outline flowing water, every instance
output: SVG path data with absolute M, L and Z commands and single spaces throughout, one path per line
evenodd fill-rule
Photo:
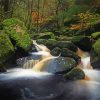
M 31 76 L 36 78 L 32 84 L 35 89 L 32 90 L 32 86 L 31 89 L 27 88 L 21 89 L 21 92 L 24 99 L 21 100 L 25 100 L 59 100 L 93 100 L 100 100 L 100 71 L 98 70 L 94 70 L 91 65 L 90 62 L 90 56 L 88 52 L 85 52 L 81 50 L 78 48 L 77 54 L 81 57 L 81 63 L 76 67 L 81 67 L 83 71 L 84 71 L 86 76 L 85 80 L 75 81 L 65 82 L 67 81 L 64 81 L 62 86 L 61 83 L 58 87 L 53 90 L 52 89 L 52 87 L 49 88 L 50 84 L 53 84 L 54 86 L 53 88 L 56 87 L 55 80 L 57 79 L 52 80 L 53 77 L 54 77 L 53 74 L 51 74 L 47 72 L 34 72 L 36 71 L 40 71 L 40 69 L 44 66 L 45 62 L 47 62 L 51 59 L 53 63 L 51 64 L 55 65 L 55 64 L 54 60 L 60 57 L 54 57 L 50 54 L 50 50 L 45 46 L 43 45 L 39 45 L 35 42 L 33 41 L 38 51 L 39 52 L 31 53 L 30 52 L 31 58 L 24 62 L 23 67 L 28 69 L 27 71 L 23 69 L 19 71 L 12 73 L 14 74 L 10 74 L 7 76 L 11 78 L 10 79 L 14 78 L 25 77 Z M 28 92 L 30 95 L 31 99 L 27 99 L 26 93 Z M 51 79 L 47 76 L 53 76 Z M 45 95 L 46 96 L 41 95 L 43 92 Z M 7 79 L 3 77 L 2 80 Z M 39 88 L 36 88 L 39 86 L 36 86 L 40 84 Z M 50 91 L 50 93 L 46 93 L 48 92 L 46 90 Z M 56 98 L 52 98 L 56 96 L 59 96 Z M 7 72 L 10 73 L 11 71 L 11 70 Z M 38 92 L 34 90 L 37 89 L 38 91 Z M 36 84 L 33 83 L 36 81 Z M 60 87 L 60 90 L 57 88 Z M 45 77 L 46 79 L 42 78 Z M 22 83 L 25 84 L 27 83 Z M 34 93 L 32 92 L 35 91 Z M 40 93 L 41 90 L 42 92 Z M 33 94 L 36 93 L 38 94 Z M 30 71 L 29 69 L 30 67 Z M 57 77 L 59 77 L 58 75 Z M 59 90 L 59 94 L 58 92 Z M 37 63 L 34 63 L 35 62 Z M 31 69 L 32 68 L 34 69 Z M 41 89 L 42 87 L 42 90 Z

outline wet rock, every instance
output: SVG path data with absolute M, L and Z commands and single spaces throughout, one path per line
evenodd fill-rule
M 72 42 L 82 50 L 85 51 L 90 51 L 92 47 L 92 43 L 90 38 L 89 37 L 81 36 L 76 36 L 78 37 L 73 37 L 73 38 Z
M 75 67 L 76 67 L 77 63 L 76 62 L 73 58 L 65 57 L 67 58 L 63 57 L 57 57 L 59 58 L 55 57 L 51 57 L 49 58 L 48 58 L 44 60 L 43 60 L 38 63 L 33 67 L 33 71 L 45 71 L 43 72 L 47 71 L 45 72 L 55 73 L 59 73 L 60 74 L 61 73 L 62 74 L 66 72 L 68 72 Z
M 61 56 L 66 57 L 70 57 L 73 58 L 78 64 L 80 62 L 81 58 L 76 54 L 72 51 L 66 48 L 63 48 L 61 52 Z
M 94 44 L 92 48 L 93 48 L 90 55 L 91 56 L 90 59 L 91 57 L 90 61 L 91 59 L 91 64 L 93 67 L 94 68 L 100 68 L 100 39 L 98 39 Z
M 68 57 L 73 58 L 78 64 L 80 62 L 81 58 L 76 54 L 72 51 L 66 48 L 63 48 L 61 49 L 57 47 L 55 48 L 51 51 L 51 54 L 54 56 L 59 56 L 60 55 L 62 57 Z
M 84 79 L 85 78 L 85 74 L 83 70 L 79 68 L 75 67 L 77 68 L 74 68 L 69 72 L 64 75 L 65 78 L 71 80 L 75 80 Z
M 90 62 L 93 68 L 96 69 L 100 69 L 100 58 L 96 52 L 92 49 L 91 53 L 90 54 Z
M 54 39 L 38 39 L 35 41 L 39 44 L 42 44 L 46 46 L 51 50 L 56 47 L 57 41 Z
M 62 49 L 63 48 L 67 48 L 72 51 L 76 52 L 77 50 L 77 48 L 72 42 L 68 41 L 58 41 L 57 45 L 56 46 Z
M 8 70 L 4 67 L 1 67 L 0 65 L 0 73 L 6 72 Z
M 61 49 L 59 47 L 55 47 L 50 53 L 51 53 L 51 55 L 55 56 L 59 56 L 60 55 L 61 57 Z

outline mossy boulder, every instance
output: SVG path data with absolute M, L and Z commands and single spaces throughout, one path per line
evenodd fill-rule
M 58 41 L 57 45 L 56 46 L 62 49 L 63 48 L 67 48 L 72 51 L 76 52 L 77 50 L 77 48 L 72 42 L 68 41 Z
M 14 48 L 9 38 L 6 34 L 2 32 L 0 35 L 0 66 L 4 65 L 2 64 L 5 63 L 14 53 Z
M 75 67 L 77 66 L 75 65 L 77 65 L 75 60 L 73 58 L 65 57 L 67 58 L 63 57 L 55 57 L 57 58 L 53 57 L 51 58 L 49 58 L 45 60 L 40 61 L 40 62 L 33 67 L 33 70 L 36 71 L 42 71 L 43 73 L 43 71 L 52 73 L 56 74 L 54 73 L 59 74 L 63 74 L 67 72 L 68 72 Z
M 62 55 L 61 54 L 61 49 L 58 47 L 54 47 L 56 48 L 52 49 L 51 53 L 50 51 L 51 55 L 56 56 Z
M 100 40 L 99 38 L 93 46 L 95 52 L 97 53 L 98 57 L 100 57 Z
M 40 44 L 44 44 L 46 46 L 51 50 L 56 47 L 57 41 L 54 39 L 37 39 L 36 42 Z
M 78 47 L 84 51 L 90 51 L 92 47 L 92 42 L 90 38 L 91 37 L 83 36 L 74 36 L 72 40 L 73 43 Z
M 51 54 L 54 56 L 59 56 L 60 55 L 62 57 L 68 57 L 72 58 L 78 63 L 79 63 L 81 59 L 80 58 L 77 54 L 74 54 L 76 53 L 66 48 L 59 49 L 61 48 L 57 47 L 55 48 L 51 51 Z
M 7 19 L 2 22 L 2 23 L 4 27 L 3 26 L 3 31 L 8 35 L 11 41 L 14 46 L 19 47 L 27 51 L 28 50 L 28 46 L 29 48 L 32 42 L 28 33 L 27 34 L 27 30 L 23 22 L 17 19 L 13 18 L 10 19 Z
M 77 63 L 77 64 L 80 63 L 81 59 L 76 53 L 66 48 L 63 48 L 61 51 L 61 56 L 65 57 L 69 57 L 74 59 Z
M 99 39 L 94 43 L 93 48 L 90 55 L 91 55 L 91 64 L 93 67 L 94 68 L 99 68 L 100 70 L 100 39 Z
M 96 69 L 100 69 L 100 58 L 96 52 L 92 49 L 90 53 L 90 62 L 93 68 Z
M 49 39 L 48 41 L 47 39 L 46 46 L 51 50 L 56 47 L 57 41 L 54 39 Z
M 65 78 L 71 80 L 77 80 L 84 79 L 85 78 L 85 74 L 83 70 L 79 68 L 75 67 L 77 68 L 74 68 L 69 72 L 64 75 Z
M 100 38 L 100 32 L 96 32 L 91 35 L 93 39 L 97 40 L 98 39 Z

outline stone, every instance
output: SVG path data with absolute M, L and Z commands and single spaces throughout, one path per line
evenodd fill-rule
M 85 74 L 83 70 L 79 68 L 75 67 L 77 68 L 74 68 L 69 72 L 64 75 L 65 78 L 71 80 L 77 80 L 84 79 L 85 78 Z

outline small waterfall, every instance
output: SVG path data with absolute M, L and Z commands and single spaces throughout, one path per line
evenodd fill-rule
M 32 69 L 36 64 L 45 59 L 52 58 L 52 57 L 55 58 L 50 54 L 50 50 L 45 46 L 41 44 L 40 45 L 35 42 L 37 41 L 33 40 L 33 44 L 34 44 L 38 52 L 30 52 L 29 55 L 31 56 L 27 57 L 20 58 L 17 60 L 17 64 L 25 69 Z M 41 66 L 41 65 L 40 64 L 40 66 Z
M 99 82 L 100 82 L 100 76 L 99 78 L 100 74 L 100 71 L 99 70 L 87 69 L 83 69 L 84 73 L 85 71 L 86 78 L 85 79 L 90 81 Z
M 47 47 L 42 44 L 37 44 L 35 40 L 33 40 L 33 43 L 38 51 L 41 51 L 50 52 L 50 51 Z
M 81 63 L 77 66 L 82 68 L 85 69 L 92 69 L 92 67 L 90 63 L 90 54 L 87 52 L 85 52 L 81 50 L 78 48 L 78 50 L 76 54 L 81 57 Z

